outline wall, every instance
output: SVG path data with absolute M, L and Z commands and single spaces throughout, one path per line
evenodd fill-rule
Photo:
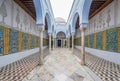
M 37 30 L 36 21 L 26 12 L 17 4 L 13 1 L 15 0 L 1 0 L 0 3 L 0 56 L 11 54 L 18 52 L 21 52 L 22 51 L 31 49 L 36 48 L 39 46 L 39 32 Z
M 119 15 L 120 9 L 119 11 L 120 4 L 119 6 L 120 2 L 120 1 L 114 0 L 113 2 L 106 7 L 93 17 L 89 20 L 88 28 L 86 29 L 85 34 L 85 46 L 91 48 L 102 50 L 113 52 L 119 52 L 120 54 L 120 20 L 117 18 L 120 18 L 120 13 Z M 81 40 L 79 34 L 80 36 L 80 32 L 77 32 L 75 40 L 77 43 L 74 44 L 77 45 L 81 45 L 80 40 Z
M 5 55 L 14 53 L 19 52 L 26 50 L 31 49 L 38 47 L 39 43 L 39 37 L 31 34 L 26 33 L 13 29 L 2 26 L 0 26 L 0 55 Z
M 0 3 L 0 25 L 2 25 L 2 26 L 18 30 L 26 33 L 33 34 L 39 36 L 39 31 L 37 31 L 36 21 L 26 12 L 25 13 L 24 9 L 22 9 L 19 5 L 14 2 L 14 0 L 1 0 Z

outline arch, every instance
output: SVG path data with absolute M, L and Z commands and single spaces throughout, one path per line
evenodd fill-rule
M 54 32 L 55 28 L 54 30 L 54 25 L 52 25 L 52 32 Z
M 61 32 L 58 32 L 56 37 L 59 38 L 66 38 L 66 36 L 64 32 L 60 31 Z
M 87 1 L 89 0 L 84 0 L 82 8 L 80 14 L 80 27 L 87 27 L 88 22 L 89 18 L 89 13 L 92 1 L 92 0 Z
M 69 34 L 68 32 L 68 36 L 70 36 L 71 30 L 71 25 L 69 25 L 68 30 Z
M 44 20 L 42 7 L 42 1 L 40 0 L 33 0 L 35 8 L 36 14 L 36 23 L 39 28 L 43 28 L 44 26 Z
M 76 23 L 77 22 L 77 19 L 79 17 L 79 13 L 77 12 L 74 15 L 72 20 L 72 28 L 71 28 L 71 33 L 75 33 Z M 80 19 L 80 18 L 79 18 Z M 80 20 L 79 20 L 80 21 Z
M 46 13 L 44 19 L 46 19 L 48 27 L 48 33 L 52 33 L 52 29 L 50 16 L 49 13 Z

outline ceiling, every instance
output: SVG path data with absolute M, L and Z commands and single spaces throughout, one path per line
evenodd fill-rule
M 112 2 L 114 0 L 93 0 L 91 6 L 89 16 L 89 18 L 91 18 L 98 13 L 104 8 Z
M 18 4 L 29 14 L 36 20 L 36 14 L 34 5 L 33 0 L 13 0 Z

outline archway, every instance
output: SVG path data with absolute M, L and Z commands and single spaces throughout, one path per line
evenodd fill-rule
M 71 32 L 74 33 L 75 33 L 76 27 L 76 25 L 78 29 L 79 27 L 79 21 L 80 17 L 79 19 L 79 13 L 75 13 L 73 17 L 72 23 L 72 27 L 71 30 L 72 28 Z M 77 26 L 76 24 L 77 21 Z
M 60 31 L 59 33 L 58 31 L 56 38 L 57 36 L 57 47 L 65 47 L 66 45 L 66 36 L 64 32 Z
M 47 22 L 47 27 L 48 33 L 52 33 L 52 29 L 50 16 L 49 13 L 46 13 L 45 16 L 45 25 Z

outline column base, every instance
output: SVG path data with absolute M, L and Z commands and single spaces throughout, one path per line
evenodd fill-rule
M 81 66 L 85 66 L 85 62 L 81 61 L 80 64 Z
M 41 62 L 37 65 L 42 66 L 45 64 L 42 62 Z

